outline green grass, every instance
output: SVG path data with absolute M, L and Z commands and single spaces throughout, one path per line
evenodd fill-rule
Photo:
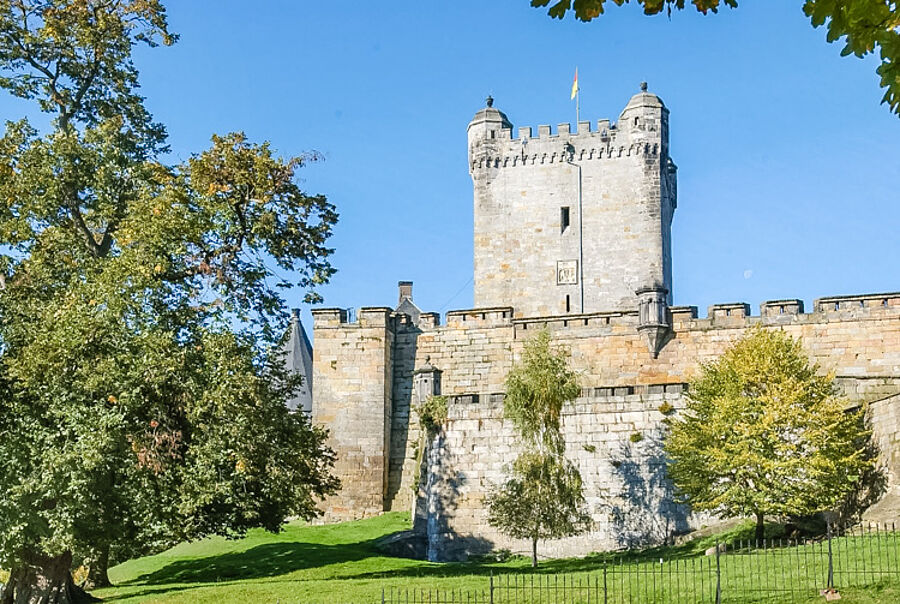
M 106 601 L 120 603 L 155 602 L 200 604 L 225 602 L 254 603 L 259 602 L 304 603 L 379 602 L 382 587 L 482 591 L 491 576 L 521 575 L 530 572 L 529 560 L 518 556 L 505 561 L 442 564 L 383 556 L 372 545 L 378 537 L 409 528 L 408 514 L 392 513 L 373 519 L 327 526 L 311 526 L 289 523 L 279 535 L 253 530 L 242 540 L 214 538 L 180 545 L 160 554 L 130 561 L 109 570 L 116 587 L 95 592 Z M 611 589 L 628 591 L 635 602 L 652 597 L 648 580 L 669 572 L 694 568 L 692 576 L 697 576 L 698 565 L 703 565 L 706 578 L 714 577 L 714 557 L 705 557 L 702 552 L 719 540 L 748 539 L 752 526 L 743 525 L 727 534 L 697 540 L 680 546 L 541 562 L 539 572 L 544 579 L 556 573 L 568 573 L 573 581 L 595 579 L 605 563 L 629 571 L 609 574 Z M 761 579 L 788 584 L 776 571 L 775 557 L 798 578 L 791 584 L 798 588 L 804 577 L 810 577 L 809 594 L 822 574 L 821 545 L 780 549 L 776 554 L 730 553 L 723 558 L 725 602 L 777 602 L 771 594 L 752 594 L 748 587 L 762 587 Z M 900 584 L 881 581 L 877 577 L 837 574 L 844 603 L 900 602 Z M 863 547 L 863 541 L 848 539 L 833 542 L 844 564 L 837 571 L 857 568 L 865 555 L 871 569 L 872 547 Z M 679 583 L 680 590 L 670 585 L 666 601 L 687 601 L 688 587 Z M 676 561 L 661 568 L 659 558 Z M 824 601 L 819 595 L 808 601 Z

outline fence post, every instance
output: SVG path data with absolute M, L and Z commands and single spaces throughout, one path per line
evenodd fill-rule
M 607 566 L 604 562 L 603 571 L 603 600 L 604 604 L 608 604 L 607 578 Z
M 492 570 L 490 575 L 489 594 L 489 602 L 490 604 L 494 604 L 494 579 L 493 572 Z
M 385 589 L 386 588 L 382 587 L 381 602 L 381 604 L 385 604 L 386 603 L 385 596 Z
M 715 547 L 716 569 L 716 589 L 715 604 L 721 604 L 721 597 L 722 593 L 721 586 L 720 558 L 720 546 L 717 541 Z
M 828 557 L 828 565 L 827 588 L 829 591 L 834 589 L 833 572 L 833 563 L 832 540 L 832 524 L 829 520 L 827 523 Z

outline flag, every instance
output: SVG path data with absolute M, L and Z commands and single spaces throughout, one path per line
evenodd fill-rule
M 579 90 L 578 83 L 578 72 L 576 67 L 574 79 L 572 86 L 571 93 L 571 100 L 574 100 Z

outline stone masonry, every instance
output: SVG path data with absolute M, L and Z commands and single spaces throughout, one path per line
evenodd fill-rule
M 671 223 L 677 200 L 675 166 L 668 154 L 668 111 L 656 95 L 643 91 L 630 100 L 616 124 L 600 119 L 594 132 L 587 121 L 579 123 L 574 133 L 568 124 L 560 124 L 554 133 L 549 126 L 539 126 L 537 138 L 528 127 L 520 128 L 514 139 L 510 120 L 489 101 L 468 126 L 469 166 L 474 185 L 474 295 L 476 308 L 515 304 L 515 316 L 549 316 L 562 314 L 635 309 L 637 289 L 659 285 L 668 290 L 667 300 L 671 303 Z
M 746 303 L 714 304 L 701 319 L 695 306 L 672 306 L 669 231 L 675 204 L 674 167 L 668 158 L 667 110 L 658 98 L 643 91 L 630 101 L 617 126 L 601 120 L 595 133 L 583 121 L 574 135 L 565 124 L 555 136 L 542 126 L 536 139 L 526 131 L 512 140 L 510 120 L 489 104 L 469 125 L 470 168 L 475 188 L 475 296 L 480 308 L 449 312 L 443 325 L 438 314 L 420 311 L 412 300 L 412 283 L 401 282 L 398 309 L 361 308 L 355 322 L 341 309 L 314 309 L 313 422 L 329 428 L 343 490 L 322 503 L 328 520 L 353 519 L 391 510 L 412 510 L 432 560 L 457 559 L 498 546 L 525 552 L 527 544 L 508 540 L 488 525 L 484 497 L 517 455 L 514 433 L 501 416 L 505 376 L 521 354 L 523 344 L 536 330 L 548 328 L 555 344 L 567 349 L 582 386 L 582 396 L 564 408 L 563 424 L 569 457 L 580 467 L 593 526 L 589 534 L 541 546 L 546 555 L 574 555 L 596 550 L 660 542 L 706 521 L 674 503 L 661 449 L 663 416 L 683 409 L 686 384 L 698 373 L 701 363 L 712 361 L 754 325 L 783 330 L 799 339 L 821 371 L 833 373 L 850 406 L 865 406 L 890 485 L 900 480 L 900 293 L 821 298 L 808 313 L 799 299 L 764 302 L 755 317 Z M 449 419 L 431 441 L 424 440 L 414 408 L 431 394 L 447 395 Z M 569 229 L 577 228 L 578 171 L 581 175 L 585 244 L 580 251 L 562 228 L 564 203 L 570 203 Z M 585 286 L 585 311 L 580 308 L 580 284 Z

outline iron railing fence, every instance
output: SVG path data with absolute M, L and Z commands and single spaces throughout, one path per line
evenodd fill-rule
M 820 539 L 739 540 L 717 544 L 707 556 L 631 562 L 620 559 L 614 562 L 599 563 L 594 570 L 569 574 L 552 574 L 541 572 L 514 572 L 483 577 L 483 586 L 475 589 L 430 589 L 422 587 L 385 587 L 380 595 L 382 604 L 675 604 L 767 602 L 807 602 L 836 591 L 889 584 L 900 590 L 900 535 L 894 525 L 867 525 L 831 531 Z M 838 597 L 826 595 L 826 600 Z

